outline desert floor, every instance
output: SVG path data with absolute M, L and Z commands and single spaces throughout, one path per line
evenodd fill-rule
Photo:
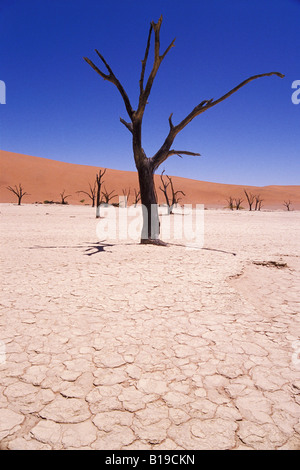
M 1 215 L 0 386 L 0 436 L 2 449 L 185 449 L 300 449 L 300 356 L 299 325 L 300 256 L 299 251 L 300 212 L 258 212 L 218 210 L 204 210 L 204 246 L 200 249 L 189 249 L 179 243 L 165 247 L 142 245 L 132 240 L 108 239 L 102 243 L 96 234 L 97 221 L 92 207 L 0 204 Z

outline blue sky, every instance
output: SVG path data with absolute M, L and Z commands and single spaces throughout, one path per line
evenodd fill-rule
M 168 132 L 168 117 L 173 111 L 173 123 L 179 123 L 201 100 L 219 97 L 250 76 L 275 70 L 285 74 L 284 80 L 274 76 L 255 80 L 226 100 L 196 118 L 176 137 L 173 148 L 201 153 L 201 157 L 171 157 L 159 168 L 169 174 L 207 181 L 248 185 L 299 184 L 300 125 L 300 106 L 292 103 L 292 82 L 300 79 L 300 0 L 114 0 L 0 0 L 0 79 L 6 83 L 6 105 L 0 105 L 0 149 L 68 162 L 125 170 L 135 170 L 131 144 L 131 134 L 119 121 L 119 117 L 127 118 L 125 107 L 117 88 L 96 74 L 83 59 L 85 55 L 100 66 L 100 62 L 95 52 L 96 48 L 102 53 L 129 95 L 133 107 L 137 106 L 140 73 L 150 21 L 157 21 L 162 13 L 161 45 L 163 51 L 176 36 L 175 44 L 162 63 L 153 86 L 143 123 L 143 146 L 148 156 L 152 156 L 161 145 Z

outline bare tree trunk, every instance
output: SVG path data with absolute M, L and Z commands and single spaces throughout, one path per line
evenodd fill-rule
M 251 194 L 253 193 L 248 193 L 245 189 L 244 192 L 246 196 L 248 203 L 249 207 L 249 211 L 252 211 L 252 206 L 254 202 L 255 198 L 255 195 Z
M 154 171 L 149 164 L 149 160 L 147 158 L 138 168 L 138 174 L 143 215 L 143 225 L 141 237 L 141 243 L 148 243 L 153 242 L 159 244 L 159 237 L 160 227 L 158 212 L 157 196 L 154 181 Z
M 96 218 L 100 218 L 100 212 L 101 194 L 101 186 L 103 182 L 102 179 L 106 171 L 106 169 L 105 168 L 102 172 L 100 169 L 98 174 L 96 174 L 96 183 L 97 187 L 96 192 Z

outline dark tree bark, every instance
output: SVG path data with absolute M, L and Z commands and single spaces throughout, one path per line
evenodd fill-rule
M 251 194 L 253 193 L 248 193 L 245 189 L 244 192 L 246 196 L 248 203 L 249 207 L 249 211 L 252 211 L 252 206 L 254 202 L 255 198 L 255 195 Z
M 18 205 L 21 205 L 22 198 L 26 195 L 30 195 L 28 193 L 24 191 L 24 189 L 21 184 L 20 182 L 18 186 L 16 184 L 14 187 L 8 186 L 7 189 L 11 192 L 17 196 L 18 200 Z
M 96 174 L 96 218 L 100 218 L 100 213 L 101 195 L 101 186 L 103 182 L 103 177 L 106 171 L 106 169 L 103 170 L 103 171 L 100 169 L 98 174 Z
M 135 162 L 138 173 L 140 188 L 141 200 L 143 207 L 143 225 L 141 243 L 149 243 L 160 244 L 159 235 L 159 222 L 157 204 L 157 199 L 153 177 L 154 173 L 163 162 L 172 155 L 186 155 L 197 156 L 201 154 L 190 152 L 171 149 L 175 138 L 179 132 L 197 116 L 226 99 L 241 88 L 250 82 L 258 78 L 267 76 L 276 75 L 282 78 L 285 76 L 278 72 L 265 73 L 248 78 L 227 93 L 216 100 L 212 99 L 202 101 L 180 122 L 176 126 L 172 123 L 172 113 L 169 118 L 169 124 L 170 130 L 164 142 L 158 151 L 151 157 L 147 157 L 142 147 L 142 122 L 144 113 L 155 77 L 163 60 L 174 45 L 175 38 L 161 55 L 160 50 L 160 30 L 162 22 L 162 15 L 157 23 L 151 22 L 144 57 L 142 61 L 142 66 L 139 84 L 139 100 L 137 110 L 133 109 L 127 94 L 120 82 L 114 74 L 111 68 L 102 55 L 96 50 L 98 56 L 106 68 L 108 73 L 102 72 L 91 60 L 86 57 L 84 59 L 103 79 L 112 83 L 116 86 L 122 97 L 130 122 L 120 118 L 121 123 L 129 130 L 132 135 L 132 143 Z M 154 58 L 153 65 L 148 77 L 146 84 L 144 84 L 146 67 L 150 48 L 152 35 L 154 35 Z
M 157 202 L 157 196 L 154 181 L 154 172 L 147 158 L 138 169 L 138 173 L 142 206 L 143 214 L 143 224 L 141 238 L 141 243 L 154 243 L 160 244 L 159 237 L 159 229 L 160 225 L 159 220 Z
M 263 199 L 261 199 L 260 195 L 256 195 L 258 196 L 255 196 L 255 211 L 260 211 L 262 206 Z
M 287 211 L 290 211 L 290 207 L 292 203 L 289 199 L 288 201 L 284 201 L 283 205 L 286 207 Z

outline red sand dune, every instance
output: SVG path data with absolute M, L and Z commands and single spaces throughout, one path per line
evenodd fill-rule
M 16 202 L 16 197 L 6 188 L 21 183 L 28 195 L 24 196 L 22 203 L 44 202 L 46 200 L 60 202 L 60 193 L 65 189 L 65 194 L 72 195 L 66 199 L 69 204 L 84 204 L 79 201 L 85 199 L 84 203 L 91 203 L 87 195 L 75 193 L 80 190 L 88 191 L 89 183 L 93 183 L 97 172 L 100 167 L 66 163 L 44 158 L 36 157 L 5 151 L 0 151 L 0 202 Z M 230 195 L 234 198 L 243 197 L 244 201 L 242 206 L 248 209 L 243 190 L 248 190 L 254 194 L 259 194 L 263 201 L 263 209 L 279 209 L 284 210 L 283 201 L 292 200 L 291 209 L 300 209 L 300 186 L 269 186 L 259 187 L 212 183 L 173 176 L 174 189 L 182 190 L 186 196 L 181 199 L 180 204 L 204 204 L 206 208 L 223 208 L 227 206 L 226 200 Z M 104 184 L 109 192 L 114 190 L 116 195 L 122 195 L 122 189 L 131 187 L 131 194 L 129 198 L 129 203 L 133 202 L 134 188 L 138 189 L 138 180 L 136 172 L 107 169 L 104 179 Z M 160 204 L 165 202 L 163 194 L 159 189 L 160 181 L 160 176 L 156 175 L 156 186 Z M 113 202 L 119 200 L 115 198 Z

